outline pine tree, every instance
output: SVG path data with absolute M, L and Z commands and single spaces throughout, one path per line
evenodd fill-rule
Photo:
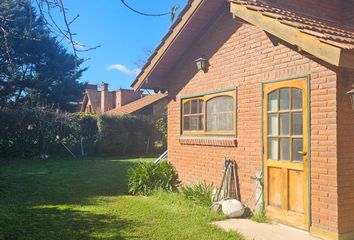
M 45 21 L 38 16 L 35 9 L 31 6 L 30 1 L 16 0 L 2 0 L 0 4 L 0 107 L 14 107 L 25 106 L 29 107 L 42 104 L 58 106 L 62 109 L 67 110 L 70 106 L 71 101 L 80 101 L 84 84 L 78 81 L 85 70 L 80 67 L 83 61 L 68 52 L 58 41 L 50 31 Z

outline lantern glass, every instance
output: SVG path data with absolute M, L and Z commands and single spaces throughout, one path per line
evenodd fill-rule
M 198 70 L 203 70 L 205 73 L 206 69 L 206 65 L 207 61 L 205 58 L 200 58 L 196 60 L 195 61 L 196 65 Z
M 350 97 L 353 110 L 354 110 L 354 89 L 353 89 L 347 93 Z

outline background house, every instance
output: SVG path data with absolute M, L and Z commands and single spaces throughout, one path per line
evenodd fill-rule
M 354 240 L 354 113 L 347 93 L 354 85 L 354 0 L 329 0 L 317 1 L 271 0 L 257 1 L 191 0 L 150 58 L 133 84 L 134 89 L 168 89 L 168 159 L 176 168 L 182 181 L 187 184 L 205 180 L 218 185 L 222 174 L 224 157 L 233 159 L 237 161 L 241 200 L 251 206 L 250 198 L 255 191 L 256 184 L 250 177 L 263 172 L 263 197 L 266 213 L 273 220 L 309 231 L 313 234 L 326 239 Z M 193 62 L 202 57 L 207 60 L 207 68 L 199 71 Z
M 135 92 L 131 89 L 120 89 L 116 91 L 109 91 L 108 87 L 109 87 L 107 83 L 102 83 L 100 91 L 97 85 L 89 84 L 86 87 L 80 112 L 95 113 L 100 114 L 108 111 L 113 109 L 121 107 L 129 103 L 139 99 L 144 96 L 143 91 L 139 91 Z
M 167 94 L 158 93 L 156 94 L 148 95 L 144 97 L 120 107 L 111 110 L 107 112 L 106 113 L 106 114 L 113 115 L 123 115 L 127 114 L 140 115 L 147 116 L 147 117 L 152 119 L 156 119 L 160 117 L 164 114 L 166 113 L 167 95 Z
M 138 91 L 136 92 L 132 89 L 120 89 L 116 91 L 108 91 L 108 83 L 102 83 L 100 92 L 97 85 L 89 84 L 86 87 L 80 111 L 81 112 L 101 114 L 103 113 L 111 115 L 123 115 L 127 114 L 142 115 L 152 119 L 157 119 L 166 113 L 167 95 L 162 93 L 150 94 L 143 94 L 143 91 Z

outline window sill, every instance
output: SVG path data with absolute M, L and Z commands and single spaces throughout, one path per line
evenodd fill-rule
M 181 135 L 179 139 L 179 143 L 183 145 L 193 145 L 212 146 L 235 147 L 237 146 L 237 138 L 233 136 L 199 136 Z

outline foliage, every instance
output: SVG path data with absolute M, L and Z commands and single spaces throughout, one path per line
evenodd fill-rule
M 224 240 L 228 239 L 241 240 L 241 236 L 235 232 L 227 232 L 209 223 L 212 221 L 224 219 L 221 215 L 210 212 L 206 207 L 196 206 L 179 194 L 169 193 L 162 193 L 148 197 L 127 196 L 127 169 L 143 161 L 152 161 L 152 159 L 100 158 L 79 159 L 72 161 L 60 158 L 45 161 L 22 161 L 4 162 L 0 168 L 6 173 L 8 181 L 11 185 L 6 190 L 5 196 L 0 198 L 0 239 L 35 240 L 43 239 L 58 240 L 105 239 L 155 239 Z
M 97 117 L 96 115 L 84 113 L 62 113 L 41 108 L 19 108 L 15 109 L 9 108 L 0 108 L 0 123 L 2 127 L 0 129 L 0 157 L 30 157 L 43 155 L 68 154 L 67 150 L 64 148 L 63 143 L 77 155 L 81 155 L 81 138 L 83 141 L 84 153 L 87 155 L 99 154 L 97 155 L 114 155 L 137 154 L 151 153 L 155 150 L 151 145 L 153 136 L 154 126 L 151 122 L 141 117 L 131 116 L 112 116 L 102 115 Z
M 261 210 L 259 213 L 252 215 L 250 219 L 256 222 L 261 223 L 268 223 L 270 222 L 266 215 L 265 216 L 265 211 L 266 210 L 262 209 Z
M 147 120 L 141 117 L 126 115 L 122 116 L 100 115 L 98 118 L 98 153 L 101 155 L 121 155 L 130 154 L 147 153 L 148 147 L 147 143 L 148 143 L 152 133 L 152 127 L 151 123 Z
M 160 189 L 164 191 L 171 192 L 176 192 L 180 183 L 178 179 L 178 175 L 175 169 L 172 165 L 167 162 L 163 162 L 159 164 L 155 164 L 150 162 L 143 162 L 128 171 L 129 179 L 129 192 L 133 194 L 150 195 L 154 191 Z
M 162 149 L 161 150 L 160 152 L 164 152 L 167 148 L 167 116 L 165 115 L 160 118 L 156 119 L 154 122 L 154 135 L 155 145 L 159 145 L 155 147 Z
M 199 183 L 192 186 L 184 186 L 181 188 L 181 192 L 184 197 L 194 202 L 199 205 L 204 205 L 202 206 L 210 207 L 212 200 L 214 187 L 213 184 L 207 184 L 204 180 L 203 182 L 199 182 Z
M 76 102 L 80 100 L 82 95 L 84 84 L 78 82 L 78 80 L 86 69 L 81 69 L 82 60 L 71 54 L 52 36 L 46 25 L 45 21 L 37 16 L 36 9 L 31 6 L 31 1 L 4 0 L 0 4 L 0 15 L 4 21 L 0 21 L 0 26 L 3 31 L 0 35 L 0 107 L 16 107 L 23 105 L 31 107 L 39 105 L 52 105 L 61 109 L 70 110 L 71 108 L 70 102 Z
M 22 108 L 16 109 L 0 109 L 0 123 L 2 127 L 0 130 L 0 152 L 2 157 L 27 157 L 38 156 L 42 154 L 46 154 L 50 151 L 51 154 L 60 154 L 66 151 L 61 144 L 62 143 L 71 147 L 80 143 L 80 137 L 82 137 L 85 143 L 94 142 L 97 137 L 97 126 L 95 129 L 95 118 L 92 116 L 83 116 L 75 114 L 59 113 L 44 109 L 38 108 L 30 109 Z

